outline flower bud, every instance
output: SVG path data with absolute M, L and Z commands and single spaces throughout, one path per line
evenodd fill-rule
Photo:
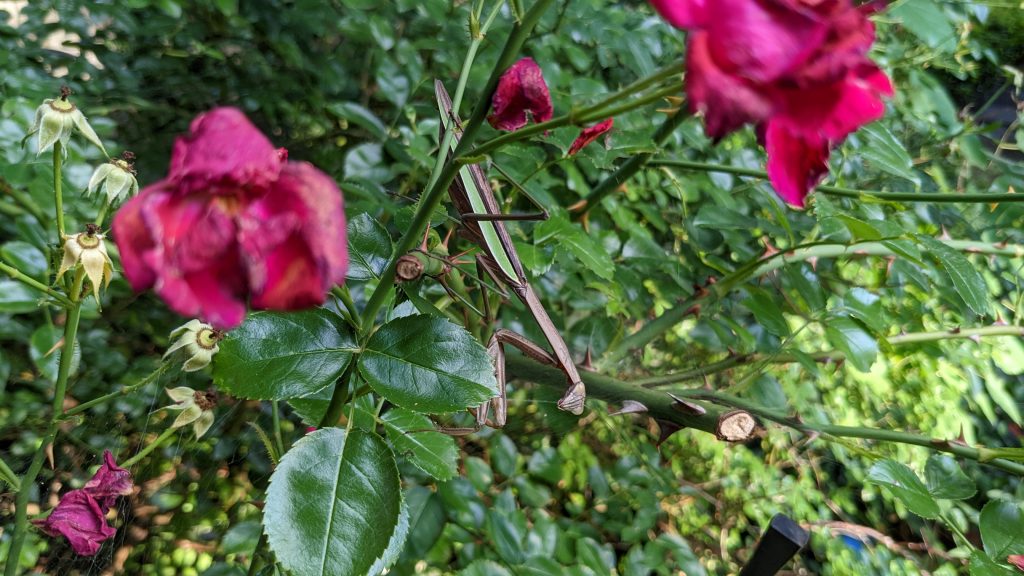
M 217 404 L 217 394 L 213 390 L 203 391 L 197 391 L 188 387 L 183 386 L 165 390 L 168 396 L 177 403 L 165 409 L 181 411 L 170 427 L 179 428 L 191 424 L 197 439 L 202 437 L 214 423 L 214 415 L 213 410 Z
M 57 99 L 47 99 L 37 108 L 34 123 L 25 137 L 25 140 L 38 132 L 37 156 L 48 150 L 58 141 L 62 144 L 64 153 L 67 154 L 67 145 L 73 132 L 77 130 L 90 142 L 99 147 L 106 156 L 106 151 L 101 141 L 82 113 L 68 98 L 71 92 L 66 86 L 61 89 L 61 97 Z
M 94 296 L 99 304 L 99 293 L 101 284 L 104 288 L 109 284 L 113 271 L 113 267 L 104 242 L 104 235 L 98 233 L 98 225 L 88 224 L 86 231 L 66 237 L 64 243 L 64 257 L 57 275 L 58 278 L 73 267 L 80 263 L 93 288 Z
M 197 371 L 210 364 L 212 358 L 219 350 L 219 342 L 225 335 L 211 326 L 194 319 L 170 332 L 170 339 L 175 340 L 174 344 L 168 349 L 164 356 L 164 360 L 176 356 L 184 358 L 182 369 L 187 372 Z
M 140 191 L 134 167 L 131 161 L 135 158 L 131 152 L 125 152 L 121 158 L 113 159 L 97 168 L 90 180 L 86 194 L 91 195 L 102 190 L 108 204 L 112 204 L 123 201 L 136 195 Z

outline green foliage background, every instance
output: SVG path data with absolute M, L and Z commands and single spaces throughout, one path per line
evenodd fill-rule
M 759 179 L 662 167 L 646 169 L 592 212 L 580 246 L 565 210 L 634 153 L 653 151 L 650 134 L 665 116 L 650 108 L 617 117 L 609 145 L 591 145 L 575 161 L 561 158 L 577 131 L 563 128 L 540 140 L 504 149 L 494 157 L 554 212 L 550 222 L 515 227 L 525 263 L 574 352 L 593 351 L 598 369 L 631 381 L 750 354 L 762 359 L 695 379 L 778 410 L 838 424 L 880 426 L 992 446 L 1020 447 L 1024 348 L 1019 337 L 947 339 L 899 346 L 888 343 L 897 335 L 1021 322 L 1020 256 L 966 253 L 974 275 L 958 284 L 949 256 L 907 239 L 948 237 L 1011 250 L 1024 244 L 1022 204 L 884 203 L 822 196 L 805 213 L 785 209 Z M 971 498 L 944 501 L 941 519 L 923 520 L 885 490 L 865 480 L 876 459 L 891 457 L 923 474 L 928 451 L 904 446 L 813 439 L 773 426 L 751 443 L 734 447 L 685 429 L 656 448 L 659 430 L 641 417 L 610 417 L 597 406 L 580 429 L 553 408 L 554 395 L 545 389 L 517 386 L 507 428 L 458 439 L 458 475 L 452 449 L 432 475 L 400 458 L 411 533 L 392 573 L 539 574 L 735 574 L 773 513 L 786 513 L 812 530 L 811 547 L 797 559 L 798 570 L 816 574 L 962 574 L 968 571 L 955 530 L 980 546 L 979 513 L 988 502 L 1024 500 L 1019 479 L 972 462 L 963 468 L 979 489 Z M 237 105 L 294 158 L 310 160 L 335 177 L 344 191 L 348 215 L 373 217 L 394 238 L 405 229 L 436 152 L 437 119 L 431 80 L 455 81 L 467 44 L 467 5 L 443 1 L 43 1 L 21 7 L 19 24 L 0 27 L 0 257 L 43 275 L 54 248 L 50 221 L 52 180 L 49 163 L 19 146 L 36 105 L 66 82 L 102 137 L 136 153 L 143 185 L 164 176 L 171 143 L 195 115 L 216 105 Z M 1020 112 L 1004 104 L 1020 92 L 1024 19 L 1016 8 L 911 0 L 895 3 L 877 18 L 880 38 L 874 56 L 893 78 L 898 91 L 885 120 L 854 135 L 833 155 L 833 179 L 841 186 L 927 194 L 1024 191 Z M 187 433 L 133 470 L 142 492 L 122 504 L 119 536 L 92 559 L 77 559 L 64 544 L 32 534 L 26 563 L 51 573 L 244 574 L 259 536 L 261 509 L 273 463 L 254 426 L 270 431 L 278 409 L 285 446 L 299 439 L 325 399 L 292 402 L 224 401 L 211 435 L 196 443 Z M 525 51 L 542 65 L 560 113 L 682 59 L 683 38 L 641 2 L 573 0 L 548 13 Z M 24 466 L 45 426 L 61 320 L 38 311 L 36 295 L 0 278 L 0 449 Z M 72 398 L 79 403 L 144 377 L 156 365 L 170 329 L 182 323 L 151 295 L 136 296 L 117 278 L 104 298 L 104 313 L 88 308 Z M 171 422 L 159 387 L 90 410 L 89 417 L 64 431 L 40 497 L 85 482 L 95 455 L 108 448 L 130 454 Z M 850 243 L 883 239 L 900 240 L 893 258 L 840 257 L 796 262 L 737 286 L 621 362 L 602 362 L 602 355 L 638 327 L 773 247 L 784 251 L 811 242 Z M 757 168 L 764 162 L 750 130 L 711 144 L 697 119 L 688 119 L 665 144 L 663 157 Z M 75 146 L 67 169 L 68 203 L 80 222 L 96 208 L 73 193 L 84 189 L 98 154 Z M 492 30 L 470 78 L 468 101 L 473 106 L 511 20 L 502 16 Z M 208 387 L 210 375 L 173 372 L 159 386 Z M 537 335 L 520 308 L 505 308 L 503 325 Z M 358 304 L 374 281 L 369 276 L 349 282 Z M 995 93 L 1005 116 L 989 117 L 978 110 Z M 6 524 L 14 497 L 0 489 L 0 511 Z M 443 299 L 440 287 L 423 284 L 422 297 Z M 443 235 L 449 225 L 440 214 L 434 224 Z

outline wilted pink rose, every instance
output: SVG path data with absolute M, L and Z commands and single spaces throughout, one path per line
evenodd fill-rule
M 118 466 L 109 450 L 103 454 L 104 462 L 91 479 L 82 489 L 73 490 L 62 496 L 58 504 L 46 519 L 32 522 L 45 533 L 53 537 L 65 536 L 77 554 L 87 556 L 95 554 L 99 550 L 101 543 L 114 535 L 117 531 L 107 523 L 106 516 L 107 512 L 114 504 L 117 497 L 130 494 L 133 487 L 132 477 L 128 471 Z
M 59 503 L 46 519 L 32 522 L 42 531 L 52 537 L 64 536 L 77 554 L 85 556 L 93 555 L 99 550 L 101 543 L 114 535 L 117 531 L 106 522 L 105 509 L 84 489 L 70 491 L 63 496 Z
M 757 124 L 764 136 L 771 182 L 785 202 L 802 208 L 806 194 L 827 174 L 828 151 L 859 127 L 882 117 L 885 109 L 882 97 L 893 95 L 892 85 L 884 73 L 866 56 L 874 40 L 874 27 L 868 17 L 875 5 L 855 6 L 848 0 L 651 0 L 655 8 L 672 24 L 692 31 L 688 36 L 686 90 L 691 109 L 704 113 L 708 134 L 717 140 L 747 123 Z
M 105 450 L 103 456 L 104 462 L 91 479 L 85 485 L 83 490 L 90 494 L 103 508 L 112 506 L 117 497 L 128 495 L 132 492 L 133 485 L 131 473 L 117 465 L 110 450 Z
M 198 117 L 192 124 L 190 134 L 176 141 L 167 178 L 149 186 L 120 209 L 112 224 L 127 278 L 137 292 L 153 287 L 172 309 L 185 316 L 198 317 L 220 329 L 233 328 L 243 321 L 248 304 L 255 309 L 294 310 L 320 305 L 330 287 L 343 282 L 347 265 L 346 226 L 341 193 L 332 180 L 308 163 L 287 162 L 287 151 L 275 148 L 239 111 L 232 108 L 218 108 Z
M 574 141 L 571 145 L 567 155 L 571 156 L 574 155 L 601 136 L 611 130 L 614 122 L 614 118 L 609 118 L 597 124 L 582 130 L 578 137 Z
M 1019 570 L 1019 571 L 1024 572 L 1024 555 L 1010 555 L 1007 559 L 1008 562 Z
M 549 90 L 544 80 L 542 71 L 532 58 L 523 58 L 510 67 L 501 77 L 492 99 L 492 112 L 488 119 L 489 123 L 496 129 L 507 131 L 515 131 L 526 125 L 530 118 L 535 122 L 544 122 L 552 118 L 553 110 Z

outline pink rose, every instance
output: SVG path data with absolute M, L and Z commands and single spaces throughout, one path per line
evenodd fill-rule
M 568 152 L 569 157 L 574 155 L 601 136 L 611 130 L 614 122 L 614 118 L 609 118 L 589 128 L 583 129 L 579 135 L 572 143 Z
M 498 130 L 515 131 L 526 125 L 530 118 L 535 122 L 544 122 L 551 119 L 553 110 L 549 91 L 540 68 L 532 58 L 523 58 L 510 67 L 501 77 L 492 99 L 492 112 L 488 119 L 489 123 Z
M 123 206 L 114 218 L 113 229 L 127 278 L 137 292 L 153 287 L 174 311 L 186 316 L 198 317 L 222 330 L 241 324 L 248 305 L 258 309 L 295 310 L 323 304 L 327 290 L 344 280 L 347 264 L 346 226 L 341 192 L 331 179 L 308 163 L 287 162 L 287 151 L 277 149 L 235 108 L 217 108 L 194 119 L 189 135 L 176 141 L 167 178 L 144 188 L 138 196 Z
M 858 127 L 883 117 L 885 109 L 882 98 L 894 94 L 889 78 L 866 56 L 874 40 L 874 26 L 866 16 L 875 9 L 871 5 L 856 7 L 848 0 L 652 0 L 652 4 L 671 24 L 691 30 L 688 37 L 686 90 L 691 109 L 704 113 L 708 135 L 718 139 L 748 123 L 758 124 L 767 151 L 769 178 L 779 194 L 787 203 L 802 208 L 806 195 L 827 173 L 828 152 Z

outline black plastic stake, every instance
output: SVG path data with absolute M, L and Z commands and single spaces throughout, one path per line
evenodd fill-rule
M 776 514 L 771 520 L 769 525 L 760 539 L 750 560 L 738 576 L 773 576 L 795 556 L 799 550 L 805 546 L 809 538 L 809 533 L 788 517 L 782 514 Z

